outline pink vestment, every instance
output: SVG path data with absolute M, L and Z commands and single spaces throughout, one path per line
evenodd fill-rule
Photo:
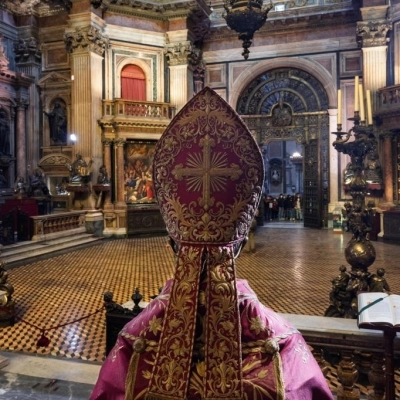
M 325 379 L 317 363 L 300 333 L 287 321 L 270 309 L 261 304 L 246 280 L 237 279 L 237 283 L 240 321 L 241 328 L 243 384 L 244 399 L 253 400 L 279 399 L 292 400 L 325 400 L 333 398 Z M 162 323 L 173 280 L 169 280 L 158 297 L 151 302 L 142 313 L 127 324 L 119 334 L 117 342 L 102 366 L 99 377 L 92 394 L 89 400 L 125 400 L 126 385 L 134 385 L 128 388 L 130 395 L 129 400 L 133 399 L 137 400 L 145 398 L 161 332 Z M 193 359 L 193 368 L 191 372 L 188 399 L 202 399 L 202 361 Z M 279 353 L 274 353 L 274 343 L 278 343 Z M 198 328 L 196 336 L 201 342 L 201 333 Z M 199 305 L 199 315 L 203 314 Z

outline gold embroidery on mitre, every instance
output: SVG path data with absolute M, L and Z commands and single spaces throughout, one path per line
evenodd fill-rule
M 154 185 L 161 212 L 168 231 L 175 240 L 201 243 L 229 242 L 246 236 L 260 200 L 264 172 L 259 148 L 244 124 L 233 110 L 216 94 L 210 90 L 198 99 L 194 98 L 180 113 L 158 142 L 154 162 Z
M 176 165 L 172 172 L 177 180 L 182 180 L 183 176 L 187 176 L 187 187 L 189 191 L 199 191 L 202 187 L 202 198 L 199 198 L 198 202 L 200 206 L 207 210 L 214 205 L 214 199 L 211 195 L 211 188 L 214 192 L 226 190 L 226 178 L 229 177 L 233 180 L 237 180 L 243 172 L 236 163 L 228 166 L 227 152 L 215 152 L 211 154 L 211 148 L 215 146 L 215 140 L 207 135 L 199 141 L 199 146 L 203 148 L 203 157 L 197 153 L 190 153 L 187 160 L 188 168 L 181 165 Z

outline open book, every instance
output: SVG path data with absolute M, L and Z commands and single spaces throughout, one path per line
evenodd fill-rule
M 391 326 L 400 328 L 400 295 L 393 294 L 389 295 L 387 293 L 377 292 L 362 292 L 358 294 L 358 325 L 359 327 L 375 325 L 376 326 Z

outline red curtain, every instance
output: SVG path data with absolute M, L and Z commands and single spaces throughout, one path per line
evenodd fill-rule
M 142 69 L 135 65 L 128 65 L 124 67 L 121 73 L 121 95 L 122 99 L 128 100 L 141 101 L 146 101 L 146 86 L 145 75 Z

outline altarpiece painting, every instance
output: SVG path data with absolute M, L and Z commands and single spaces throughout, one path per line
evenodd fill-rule
M 154 190 L 152 176 L 152 167 L 154 152 L 156 141 L 129 141 L 125 146 L 125 160 L 124 171 L 126 202 L 132 204 L 155 203 Z

